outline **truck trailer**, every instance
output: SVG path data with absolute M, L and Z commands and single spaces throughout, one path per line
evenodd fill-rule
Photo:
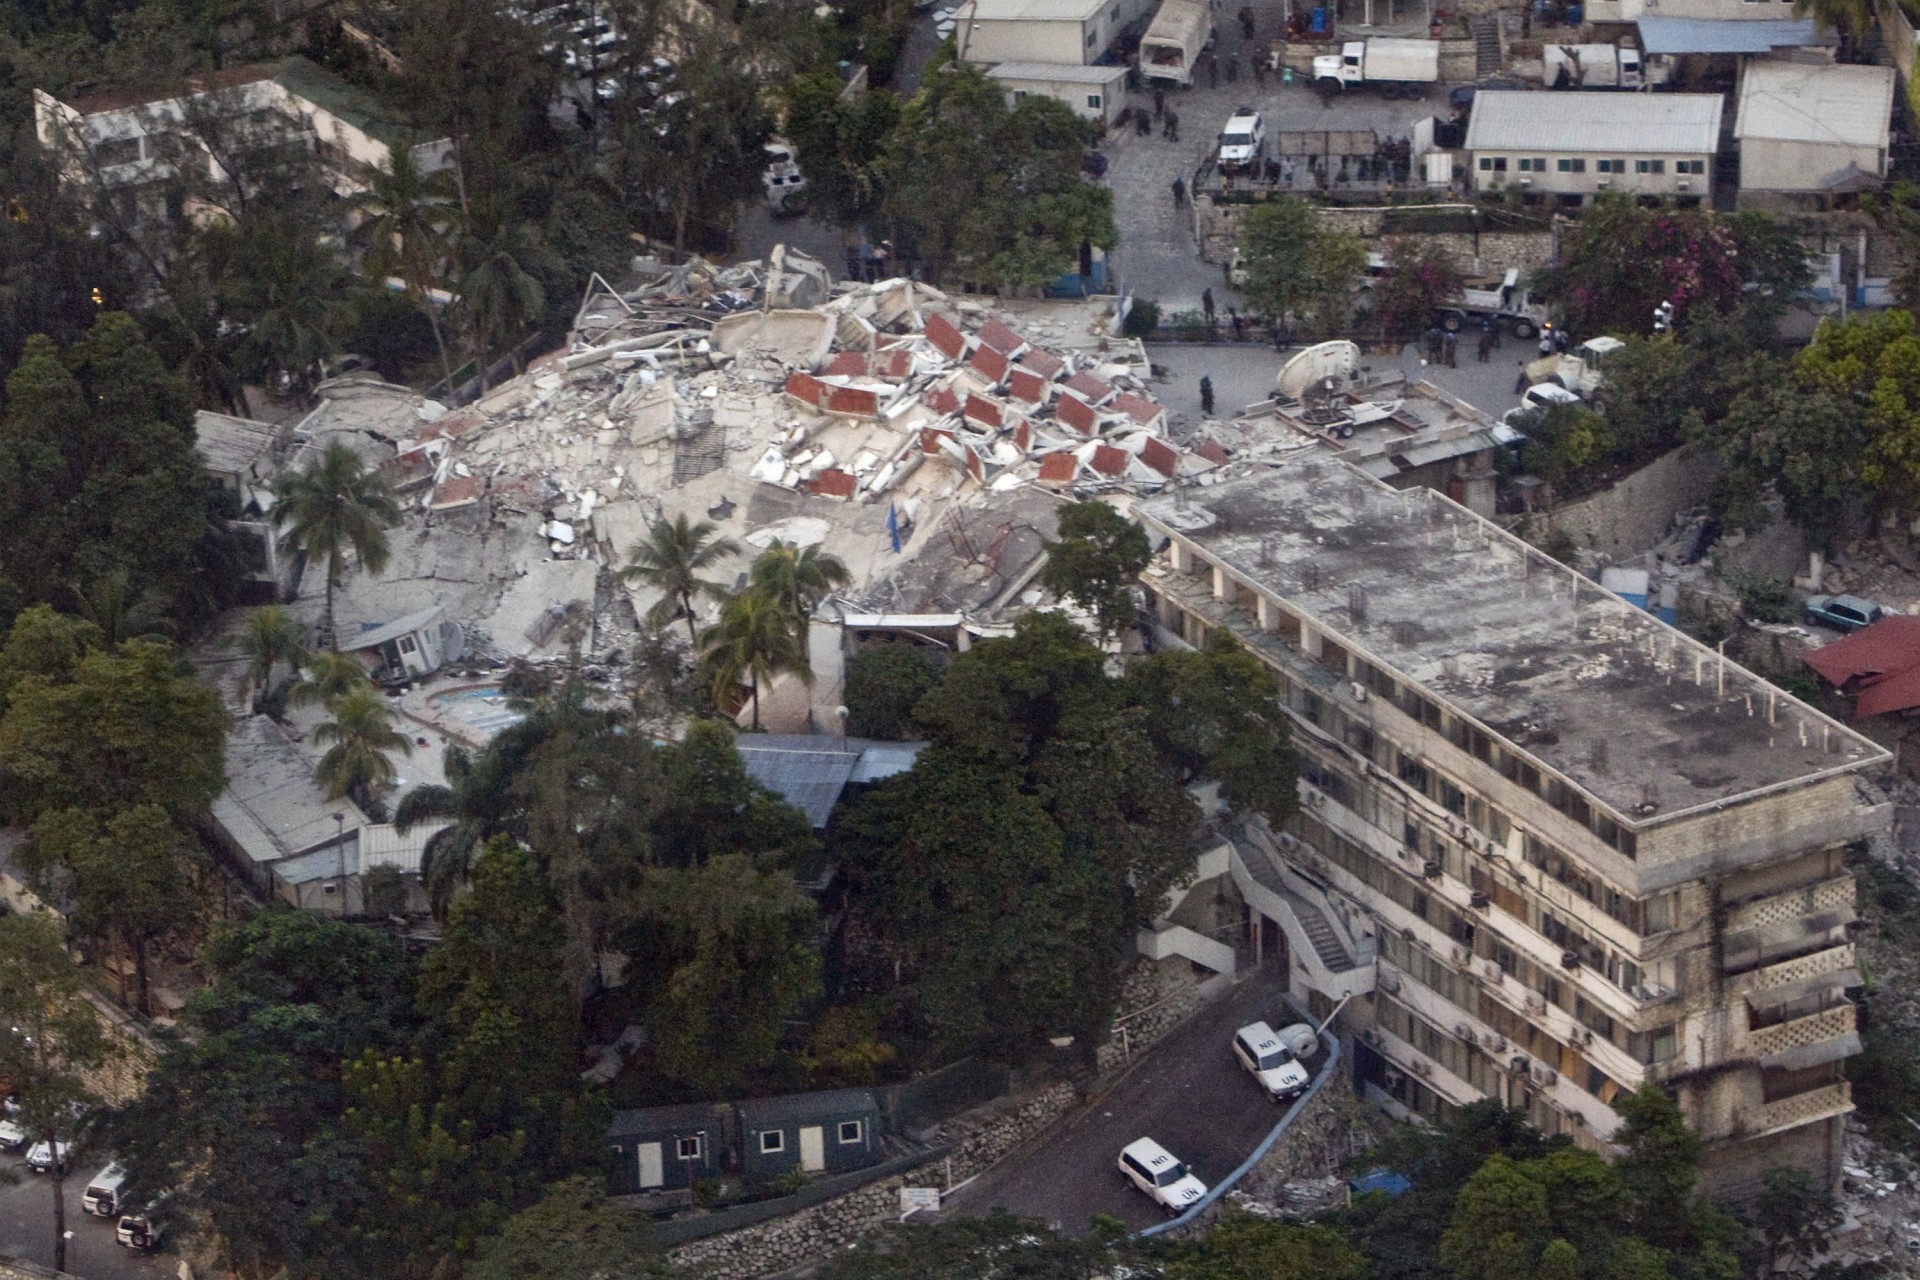
M 1205 0 L 1164 0 L 1140 43 L 1138 63 L 1141 76 L 1146 79 L 1184 87 L 1191 85 L 1200 55 L 1212 38 L 1211 10 Z
M 1557 89 L 1594 90 L 1610 89 L 1639 90 L 1647 85 L 1641 53 L 1636 47 L 1606 44 L 1543 45 L 1544 80 L 1547 87 Z
M 1418 97 L 1422 86 L 1439 82 L 1439 41 L 1397 38 L 1375 38 L 1344 43 L 1339 54 L 1318 55 L 1312 60 L 1315 84 L 1324 93 L 1339 92 L 1364 85 L 1377 86 L 1384 97 Z

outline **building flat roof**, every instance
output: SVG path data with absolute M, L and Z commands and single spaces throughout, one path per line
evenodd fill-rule
M 1708 19 L 1673 17 L 1641 17 L 1636 22 L 1642 46 L 1646 54 L 1766 54 L 1777 48 L 1814 47 L 1833 43 L 1833 38 L 1820 32 L 1813 19 Z
M 1853 147 L 1886 148 L 1889 140 L 1895 73 L 1892 67 L 1831 64 L 1814 65 L 1756 60 L 1747 65 L 1742 84 L 1734 131 L 1736 138 L 1813 142 Z
M 171 89 L 131 88 L 109 89 L 76 98 L 65 104 L 82 117 L 154 105 L 194 95 L 233 89 L 275 78 L 275 68 L 269 64 L 225 68 L 193 77 Z
M 994 79 L 1046 82 L 1067 82 L 1103 85 L 1126 76 L 1125 66 L 1109 66 L 1023 61 L 999 63 L 985 73 Z
M 1481 90 L 1474 98 L 1465 144 L 1468 151 L 1608 152 L 1627 154 L 1711 154 L 1717 150 L 1723 101 L 1719 94 Z
M 266 715 L 256 715 L 238 721 L 228 735 L 225 751 L 226 788 L 212 806 L 213 815 L 254 863 L 275 863 L 334 843 L 340 831 L 352 838 L 368 821 L 351 799 L 328 800 L 323 788 L 315 781 L 313 761 Z M 337 824 L 333 815 L 340 814 L 345 821 Z
M 433 140 L 426 132 L 414 126 L 366 92 L 325 68 L 303 57 L 293 55 L 275 67 L 272 77 L 277 84 L 390 147 L 410 145 Z
M 989 21 L 1066 21 L 1083 22 L 1096 16 L 1110 0 L 972 0 L 960 8 L 957 15 L 960 20 Z
M 1181 537 L 1366 658 L 1449 705 L 1590 794 L 1632 826 L 1649 826 L 1689 809 L 1885 759 L 1885 750 L 1688 637 L 1430 489 L 1391 490 L 1337 459 L 1312 452 L 1272 471 L 1205 489 L 1158 495 L 1134 507 L 1143 518 Z
M 202 410 L 196 413 L 194 420 L 196 448 L 206 468 L 212 472 L 243 474 L 271 450 L 283 430 L 274 424 Z

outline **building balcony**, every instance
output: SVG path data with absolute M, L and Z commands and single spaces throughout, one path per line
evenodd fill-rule
M 1851 874 L 1826 880 L 1803 888 L 1761 898 L 1734 906 L 1729 912 L 1724 929 L 1728 937 L 1833 917 L 1840 923 L 1850 922 L 1856 894 L 1855 882 Z M 1844 913 L 1846 919 L 1836 919 Z
M 1831 1118 L 1853 1111 L 1849 1082 L 1840 1081 L 1833 1084 L 1759 1105 L 1743 1111 L 1739 1118 L 1741 1136 L 1750 1138 Z
M 1747 1053 L 1768 1068 L 1798 1070 L 1843 1058 L 1859 1052 L 1860 1042 L 1856 1027 L 1856 1009 L 1851 1003 L 1843 1003 L 1808 1015 L 1750 1031 L 1747 1036 Z

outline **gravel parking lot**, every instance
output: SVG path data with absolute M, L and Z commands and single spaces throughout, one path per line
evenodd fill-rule
M 1119 1150 L 1142 1135 L 1155 1138 L 1211 1187 L 1241 1163 L 1284 1113 L 1231 1056 L 1230 1041 L 1237 1028 L 1262 1017 L 1277 1026 L 1298 1020 L 1283 1001 L 1284 984 L 1279 973 L 1263 968 L 1209 1005 L 1140 1057 L 1105 1096 L 951 1197 L 945 1212 L 978 1216 L 996 1208 L 1046 1220 L 1067 1233 L 1084 1234 L 1095 1214 L 1109 1214 L 1139 1229 L 1164 1219 L 1164 1213 L 1119 1176 L 1115 1163 Z

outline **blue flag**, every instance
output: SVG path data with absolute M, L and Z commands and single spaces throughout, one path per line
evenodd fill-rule
M 902 547 L 896 508 L 894 504 L 890 502 L 887 523 L 892 549 L 895 554 L 901 553 Z

